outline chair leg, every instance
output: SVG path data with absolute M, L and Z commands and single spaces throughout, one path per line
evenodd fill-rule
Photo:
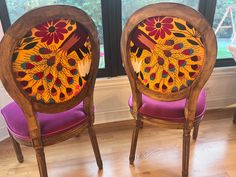
M 36 156 L 39 170 L 40 174 L 40 177 L 48 177 L 47 170 L 46 162 L 45 158 L 44 149 L 43 147 L 39 148 L 35 148 Z
M 141 120 L 140 124 L 140 128 L 143 129 L 144 124 Z
M 234 116 L 233 123 L 236 124 L 236 112 L 235 110 Z
M 138 136 L 140 127 L 142 126 L 142 122 L 140 120 L 136 120 L 136 124 L 133 131 L 131 146 L 129 160 L 130 164 L 132 165 L 135 159 L 135 156 L 137 144 Z
M 199 126 L 200 126 L 200 122 L 199 122 L 195 124 L 194 127 L 193 131 L 193 135 L 192 135 L 194 140 L 196 140 L 198 136 Z
M 96 159 L 97 164 L 99 169 L 103 169 L 103 165 L 101 157 L 99 148 L 95 132 L 93 125 L 91 126 L 89 126 L 88 129 L 89 135 L 93 149 Z
M 190 136 L 191 131 L 192 130 L 188 128 L 184 128 L 183 137 L 183 147 L 182 162 L 182 177 L 188 177 L 189 166 L 189 162 L 190 148 L 190 142 L 191 134 Z
M 16 156 L 17 156 L 17 160 L 21 163 L 25 160 L 24 159 L 21 149 L 20 145 L 14 138 L 9 131 L 10 138 L 12 142 Z

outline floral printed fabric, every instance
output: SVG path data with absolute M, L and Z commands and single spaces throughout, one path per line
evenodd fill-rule
M 204 61 L 205 50 L 202 41 L 201 36 L 191 24 L 179 18 L 158 16 L 149 18 L 138 24 L 138 26 L 131 32 L 130 49 L 130 58 L 133 68 L 136 73 L 139 80 L 148 88 L 154 91 L 166 94 L 180 91 L 190 86 L 200 72 Z
M 89 37 L 85 29 L 76 21 L 64 19 L 54 19 L 56 20 L 51 20 L 36 26 L 27 33 L 22 40 L 18 41 L 12 59 L 13 62 L 12 67 L 20 86 L 25 92 L 35 100 L 45 103 L 57 103 L 69 100 L 78 94 L 84 86 L 88 77 L 91 63 L 91 45 Z

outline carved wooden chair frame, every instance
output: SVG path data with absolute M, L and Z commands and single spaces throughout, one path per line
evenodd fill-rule
M 134 129 L 130 154 L 130 163 L 133 164 L 136 148 L 139 129 L 142 126 L 143 122 L 159 126 L 171 128 L 183 128 L 183 152 L 182 177 L 188 177 L 190 144 L 190 138 L 191 128 L 195 127 L 193 135 L 196 140 L 200 120 L 195 120 L 196 107 L 199 93 L 210 76 L 213 70 L 216 59 L 217 49 L 215 35 L 211 27 L 201 14 L 193 9 L 181 4 L 173 3 L 159 3 L 146 6 L 133 13 L 126 24 L 123 31 L 120 44 L 123 63 L 130 82 L 132 93 L 132 107 L 131 112 L 136 121 L 136 125 Z M 149 89 L 139 81 L 130 61 L 130 48 L 129 43 L 133 29 L 141 22 L 151 17 L 155 17 L 158 16 L 168 16 L 180 18 L 191 24 L 202 36 L 202 40 L 205 47 L 205 58 L 202 69 L 192 84 L 187 88 L 174 93 L 165 94 L 159 93 Z M 163 120 L 154 119 L 151 117 L 146 117 L 142 116 L 137 112 L 142 104 L 142 94 L 159 101 L 174 101 L 186 98 L 186 103 L 184 112 L 186 120 L 185 123 L 179 123 Z
M 0 59 L 1 63 L 0 74 L 2 83 L 9 94 L 23 111 L 27 121 L 31 140 L 23 140 L 15 137 L 9 132 L 12 138 L 19 162 L 23 162 L 23 158 L 19 143 L 23 144 L 27 146 L 31 146 L 35 148 L 40 174 L 43 177 L 47 177 L 47 172 L 44 151 L 44 146 L 50 145 L 64 141 L 74 136 L 77 136 L 82 131 L 88 127 L 88 130 L 99 169 L 102 169 L 102 163 L 96 137 L 93 126 L 94 120 L 94 110 L 93 95 L 96 76 L 98 69 L 100 48 L 98 35 L 95 24 L 89 16 L 83 11 L 77 8 L 71 6 L 57 5 L 52 6 L 48 6 L 32 10 L 24 15 L 15 22 L 5 34 L 0 44 Z M 17 42 L 31 29 L 37 25 L 51 19 L 55 19 L 56 18 L 72 19 L 79 22 L 86 29 L 91 41 L 91 46 L 92 60 L 88 78 L 86 84 L 79 94 L 67 101 L 61 103 L 51 104 L 45 104 L 34 100 L 24 93 L 19 86 L 15 78 L 15 76 L 12 70 L 12 61 L 11 59 Z M 79 104 L 82 100 L 84 103 L 84 111 L 88 117 L 87 121 L 84 122 L 78 126 L 63 133 L 48 137 L 48 138 L 41 136 L 41 130 L 36 116 L 36 112 L 51 113 L 56 113 L 68 110 Z

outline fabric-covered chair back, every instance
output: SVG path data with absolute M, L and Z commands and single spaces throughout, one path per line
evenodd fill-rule
M 188 97 L 191 90 L 197 89 L 199 92 L 209 77 L 213 69 L 216 57 L 216 42 L 214 33 L 205 19 L 196 11 L 186 6 L 173 3 L 160 3 L 147 6 L 135 12 L 129 19 L 124 29 L 122 36 L 121 46 L 123 62 L 130 81 L 133 88 L 133 94 L 135 98 L 136 90 L 155 99 L 163 101 L 172 101 L 182 99 Z
M 36 111 L 45 112 L 57 112 L 66 110 L 76 105 L 88 96 L 89 90 L 93 90 L 95 80 L 99 61 L 99 42 L 96 28 L 89 16 L 82 11 L 76 8 L 68 6 L 49 6 L 30 11 L 16 21 L 3 37 L 1 44 L 1 52 L 0 56 L 1 60 L 1 78 L 4 85 L 7 90 L 16 102 L 22 107 L 24 101 L 27 100 L 31 103 Z

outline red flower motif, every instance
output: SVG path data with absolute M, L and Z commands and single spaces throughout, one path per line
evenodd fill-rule
M 56 43 L 60 42 L 59 41 L 59 40 L 63 40 L 64 38 L 63 34 L 67 33 L 67 30 L 64 28 L 66 25 L 67 24 L 59 19 L 55 20 L 52 20 L 36 26 L 36 29 L 39 30 L 35 32 L 35 36 L 42 38 L 41 41 L 42 42 L 47 42 L 47 45 L 49 45 L 54 41 Z
M 172 18 L 168 17 L 158 16 L 160 17 L 153 17 L 148 19 L 144 22 L 146 25 L 146 30 L 149 31 L 149 35 L 154 37 L 157 40 L 160 36 L 163 40 L 165 38 L 165 34 L 171 35 L 170 29 L 173 29 L 173 25 L 171 24 L 173 20 Z

